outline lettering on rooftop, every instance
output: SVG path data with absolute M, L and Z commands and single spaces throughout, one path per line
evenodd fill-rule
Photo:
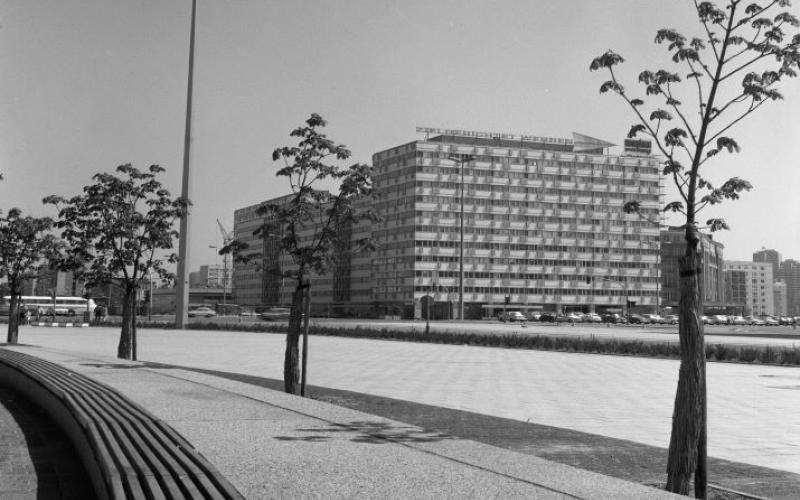
M 527 142 L 531 142 L 551 144 L 571 145 L 573 142 L 571 139 L 547 137 L 531 135 L 523 135 L 495 132 L 476 131 L 457 129 L 449 129 L 430 127 L 416 127 L 416 132 L 428 135 L 432 134 L 437 135 L 450 135 L 466 137 L 498 139 Z

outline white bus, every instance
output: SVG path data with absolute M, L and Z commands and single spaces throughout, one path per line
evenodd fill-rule
M 55 297 L 55 315 L 71 316 L 80 315 L 88 311 L 91 315 L 97 306 L 93 299 L 89 298 L 62 296 Z M 31 312 L 31 314 L 48 315 L 53 315 L 53 298 L 50 296 L 20 296 L 21 301 L 20 308 Z M 10 296 L 4 296 L 0 305 L 0 314 L 8 315 L 10 306 Z

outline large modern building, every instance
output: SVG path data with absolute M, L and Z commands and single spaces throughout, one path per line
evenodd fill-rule
M 702 257 L 702 286 L 704 309 L 710 314 L 729 312 L 730 303 L 726 298 L 726 289 L 723 254 L 724 247 L 721 243 L 714 240 L 710 234 L 701 234 L 700 250 Z M 678 227 L 671 227 L 661 231 L 661 306 L 664 311 L 677 310 L 680 297 L 679 272 L 678 259 L 686 253 L 685 229 Z
M 800 262 L 793 259 L 788 259 L 781 262 L 779 277 L 786 283 L 787 309 L 787 315 L 800 316 Z
M 372 231 L 379 247 L 373 258 L 373 299 L 380 304 L 419 311 L 424 297 L 433 297 L 435 303 L 453 311 L 460 300 L 461 243 L 463 234 L 463 299 L 466 318 L 493 316 L 505 306 L 516 310 L 587 311 L 623 311 L 627 300 L 651 311 L 656 308 L 658 280 L 658 227 L 633 214 L 623 214 L 623 203 L 637 199 L 647 216 L 658 218 L 661 188 L 657 158 L 649 156 L 649 142 L 631 141 L 622 155 L 603 154 L 607 143 L 576 134 L 572 139 L 487 133 L 456 130 L 417 129 L 426 137 L 373 155 L 375 187 L 383 195 L 377 207 L 384 221 Z
M 777 250 L 771 249 L 767 249 L 762 247 L 762 249 L 753 253 L 752 258 L 752 262 L 766 262 L 771 264 L 773 271 L 773 278 L 777 280 L 780 274 L 780 265 L 782 261 L 781 255 Z
M 742 308 L 736 312 L 740 314 L 762 316 L 775 314 L 772 266 L 770 262 L 725 261 L 724 267 L 727 278 L 731 300 L 735 301 Z
M 658 304 L 659 270 L 658 226 L 633 214 L 622 213 L 624 202 L 638 200 L 645 215 L 658 219 L 661 190 L 658 158 L 651 156 L 648 141 L 627 141 L 622 155 L 609 155 L 603 150 L 612 144 L 576 134 L 572 139 L 424 128 L 420 139 L 373 154 L 374 186 L 380 197 L 374 206 L 383 222 L 351 229 L 353 239 L 370 234 L 378 247 L 370 253 L 353 253 L 346 266 L 318 279 L 320 296 L 311 300 L 315 306 L 350 307 L 373 314 L 398 314 L 408 317 L 421 317 L 430 302 L 436 317 L 459 317 L 462 296 L 466 319 L 492 316 L 505 307 L 522 311 L 623 311 L 628 304 L 641 311 L 654 311 Z M 237 303 L 244 304 L 286 303 L 287 285 L 268 269 L 289 264 L 273 242 L 252 238 L 252 231 L 261 223 L 254 205 L 236 211 L 234 219 L 236 239 L 249 240 L 252 252 L 262 254 L 260 265 L 236 266 L 234 276 Z

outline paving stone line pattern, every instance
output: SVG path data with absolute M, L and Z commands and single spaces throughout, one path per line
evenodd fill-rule
M 662 447 L 668 444 L 678 362 L 673 360 L 384 341 L 311 336 L 309 356 L 309 380 L 311 384 L 376 395 L 587 432 Z M 716 457 L 800 474 L 800 420 L 796 417 L 800 404 L 800 368 L 724 363 L 708 364 L 709 403 L 709 454 Z M 139 330 L 139 359 L 282 379 L 284 335 L 246 332 Z M 24 327 L 21 342 L 106 356 L 115 353 L 119 330 L 100 328 L 64 330 Z
M 44 413 L 20 395 L 0 385 L 0 497 L 4 500 L 93 500 L 95 496 L 88 476 L 71 444 L 66 437 Z

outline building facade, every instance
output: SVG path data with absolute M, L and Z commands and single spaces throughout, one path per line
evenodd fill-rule
M 724 267 L 729 283 L 731 298 L 741 302 L 744 294 L 743 308 L 740 314 L 747 315 L 762 316 L 775 314 L 772 266 L 770 262 L 725 261 Z
M 781 255 L 777 250 L 763 248 L 762 249 L 753 253 L 752 258 L 752 262 L 763 262 L 771 264 L 773 271 L 773 278 L 777 280 L 780 276 L 780 265 L 782 261 Z
M 781 262 L 780 267 L 780 279 L 786 283 L 787 309 L 787 315 L 796 316 L 800 316 L 800 262 L 793 259 L 788 259 Z
M 714 240 L 710 234 L 701 234 L 700 252 L 702 257 L 702 288 L 704 309 L 712 314 L 725 312 L 732 304 L 726 299 L 726 288 L 723 252 L 725 246 Z M 686 249 L 685 230 L 679 227 L 671 227 L 661 231 L 661 303 L 664 310 L 677 309 L 680 297 L 679 272 L 678 259 L 685 255 Z
M 426 138 L 376 153 L 373 157 L 375 188 L 381 194 L 377 209 L 383 220 L 373 232 L 378 248 L 373 258 L 373 298 L 379 304 L 410 309 L 419 317 L 423 298 L 432 297 L 435 304 L 450 311 L 460 299 L 460 252 L 463 221 L 464 317 L 475 318 L 492 316 L 505 307 L 523 311 L 623 311 L 627 300 L 646 310 L 656 309 L 658 280 L 658 227 L 622 210 L 623 203 L 637 199 L 646 215 L 658 217 L 661 189 L 658 159 L 639 151 L 627 150 L 622 156 L 603 154 L 603 147 L 610 144 L 579 136 L 572 139 L 421 129 Z
M 788 315 L 788 307 L 787 286 L 785 282 L 780 280 L 773 281 L 773 292 L 774 296 L 773 300 L 774 306 L 774 314 L 777 316 L 784 316 Z
M 279 306 L 290 306 L 292 299 L 292 294 L 297 284 L 296 280 L 288 276 L 298 267 L 286 253 L 282 252 L 278 238 L 264 238 L 253 233 L 265 224 L 265 217 L 258 215 L 258 208 L 265 204 L 278 204 L 286 202 L 290 197 L 285 196 L 236 210 L 234 214 L 234 237 L 249 247 L 241 253 L 251 258 L 248 263 L 234 263 L 233 270 L 234 298 L 238 305 L 254 307 Z M 333 250 L 335 258 L 324 274 L 311 273 L 311 307 L 314 314 L 357 316 L 371 314 L 371 253 L 360 251 L 358 241 L 371 237 L 370 223 L 359 223 L 337 228 L 340 238 Z M 300 241 L 311 242 L 321 227 L 313 224 L 299 230 L 298 237 Z M 366 205 L 357 203 L 355 210 L 365 209 Z
M 350 228 L 346 241 L 354 242 L 369 235 L 377 247 L 368 253 L 338 248 L 337 253 L 345 255 L 326 276 L 314 277 L 312 307 L 338 308 L 345 314 L 396 315 L 421 318 L 430 302 L 433 318 L 458 318 L 461 287 L 461 265 L 463 261 L 463 299 L 466 318 L 490 317 L 505 308 L 524 312 L 541 311 L 624 312 L 627 303 L 640 311 L 655 312 L 659 301 L 659 227 L 621 209 L 626 201 L 637 200 L 646 216 L 659 218 L 661 179 L 658 159 L 650 155 L 647 141 L 632 141 L 620 156 L 603 152 L 611 144 L 578 135 L 570 139 L 418 128 L 424 138 L 373 154 L 373 184 L 378 196 L 372 207 L 382 218 L 381 222 Z M 237 210 L 234 215 L 234 237 L 248 243 L 257 263 L 234 265 L 233 278 L 237 304 L 288 304 L 293 286 L 274 271 L 290 269 L 291 264 L 272 241 L 254 237 L 251 232 L 264 222 L 255 214 L 259 204 Z
M 190 273 L 189 277 L 190 287 L 223 288 L 227 288 L 230 294 L 232 280 L 230 275 L 232 270 L 228 266 L 220 265 L 201 265 L 198 271 Z

